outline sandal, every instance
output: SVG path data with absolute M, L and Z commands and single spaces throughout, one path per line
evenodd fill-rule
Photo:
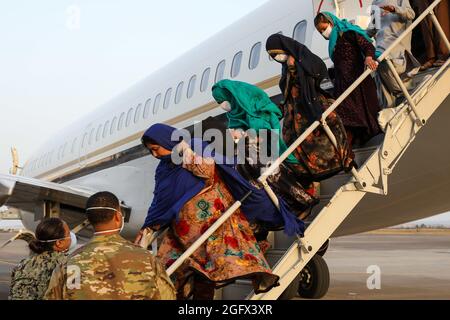
M 446 61 L 442 59 L 440 59 L 436 60 L 433 64 L 433 67 L 439 67 L 443 66 L 443 65 Z

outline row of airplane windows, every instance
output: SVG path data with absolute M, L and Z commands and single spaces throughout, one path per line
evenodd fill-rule
M 155 116 L 159 109 L 161 103 L 162 93 L 158 93 L 153 100 L 150 98 L 146 101 L 143 109 L 142 104 L 138 104 L 136 108 L 131 107 L 127 113 L 123 112 L 119 117 L 115 116 L 112 120 L 108 120 L 103 124 L 99 124 L 96 131 L 94 127 L 88 132 L 84 133 L 81 143 L 81 149 L 97 141 L 125 128 L 130 126 L 132 123 L 137 124 L 139 120 L 148 118 L 151 110 Z M 253 70 L 258 67 L 260 60 L 262 48 L 262 42 L 257 42 L 251 48 L 248 63 L 248 69 Z M 307 20 L 302 20 L 294 26 L 293 34 L 293 38 L 303 44 L 306 38 L 307 24 Z M 243 51 L 239 51 L 233 57 L 230 70 L 230 77 L 235 78 L 240 74 L 243 58 Z M 51 163 L 55 149 L 43 155 L 38 159 L 33 160 L 31 164 L 31 170 L 47 166 Z M 199 92 L 203 93 L 208 89 L 211 71 L 211 67 L 207 67 L 202 73 L 199 88 Z M 224 59 L 217 64 L 214 80 L 214 84 L 225 78 L 226 60 Z M 189 79 L 186 92 L 186 98 L 190 99 L 194 96 L 197 80 L 197 75 L 193 74 Z M 183 96 L 184 81 L 181 81 L 176 87 L 175 92 L 174 103 L 179 105 Z M 172 99 L 173 88 L 169 87 L 165 92 L 163 103 L 163 109 L 168 109 Z M 67 150 L 68 142 L 58 147 L 57 159 L 61 160 L 68 154 Z M 74 138 L 71 145 L 70 153 L 75 154 L 78 138 Z

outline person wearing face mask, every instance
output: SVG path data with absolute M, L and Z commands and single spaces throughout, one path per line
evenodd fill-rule
M 279 122 L 283 116 L 282 112 L 263 90 L 253 85 L 243 82 L 224 79 L 213 85 L 212 92 L 213 96 L 223 109 L 227 111 L 228 127 L 238 140 L 245 139 L 245 163 L 238 163 L 237 170 L 242 176 L 254 185 L 262 190 L 263 186 L 257 179 L 270 164 L 270 162 L 286 151 L 287 147 L 281 136 L 281 127 Z M 296 175 L 292 165 L 301 163 L 291 154 L 279 167 L 278 171 L 268 178 L 268 183 L 275 193 L 281 195 L 286 202 L 299 219 L 304 220 L 311 212 L 312 207 L 319 202 L 314 193 L 314 187 L 311 181 L 302 181 L 304 177 Z M 276 231 L 266 224 L 253 225 L 256 238 L 266 239 L 268 231 Z M 271 149 L 273 144 L 272 137 L 275 131 L 279 137 L 274 138 L 277 143 L 277 151 Z M 287 54 L 279 54 L 273 59 L 287 61 Z M 263 150 L 267 150 L 266 155 L 262 155 Z M 250 130 L 254 130 L 255 134 L 251 134 Z M 269 161 L 269 154 L 273 157 Z M 265 130 L 267 134 L 263 134 Z
M 42 299 L 48 287 L 52 273 L 57 266 L 62 265 L 66 262 L 67 257 L 66 253 L 69 249 L 72 243 L 70 230 L 66 223 L 62 220 L 58 218 L 49 218 L 40 222 L 37 227 L 35 234 L 36 238 L 29 243 L 29 247 L 32 252 L 30 257 L 21 261 L 18 266 L 14 268 L 12 272 L 9 300 L 38 300 Z
M 199 139 L 179 140 L 180 133 L 177 129 L 164 124 L 154 124 L 143 135 L 142 142 L 159 161 L 156 171 L 154 196 L 141 231 L 136 238 L 135 243 L 139 243 L 146 229 L 157 230 L 167 229 L 158 251 L 158 256 L 166 267 L 170 267 L 182 253 L 213 225 L 234 202 L 246 196 L 241 205 L 172 275 L 178 292 L 178 299 L 187 299 L 192 296 L 196 300 L 213 300 L 215 289 L 231 283 L 238 279 L 247 279 L 252 281 L 256 293 L 266 292 L 278 284 L 279 277 L 273 274 L 261 248 L 250 226 L 253 221 L 263 221 L 283 228 L 288 235 L 303 234 L 304 225 L 289 209 L 280 197 L 280 210 L 278 210 L 264 191 L 255 187 L 242 177 L 232 164 L 228 164 L 223 155 L 207 151 L 208 144 Z M 182 154 L 182 162 L 175 158 Z
M 293 39 L 280 34 L 272 34 L 266 42 L 266 50 L 274 59 L 281 54 L 288 57 L 282 64 L 282 74 L 279 84 L 284 100 L 280 106 L 283 116 L 283 139 L 289 147 L 315 121 L 321 119 L 322 114 L 333 102 L 330 96 L 320 88 L 320 83 L 328 76 L 326 66 L 322 60 L 305 46 Z M 327 118 L 327 123 L 330 129 L 335 134 L 337 147 L 333 143 L 328 137 L 323 127 L 318 127 L 298 146 L 292 155 L 297 159 L 298 163 L 292 163 L 291 167 L 295 170 L 296 174 L 309 183 L 321 181 L 334 175 L 343 170 L 348 171 L 355 165 L 348 143 L 345 130 L 340 117 L 333 111 Z
M 376 20 L 376 15 L 379 15 L 379 30 L 377 25 L 373 23 L 369 25 L 367 32 L 370 36 L 374 36 L 376 43 L 376 56 L 378 57 L 392 45 L 410 25 L 415 17 L 415 13 L 410 4 L 409 0 L 372 0 L 372 6 L 380 8 L 377 10 L 373 10 L 372 17 L 372 21 Z M 410 33 L 404 40 L 393 49 L 388 56 L 405 85 L 410 90 L 412 83 L 411 79 L 419 70 L 421 65 L 411 53 L 411 42 L 412 34 Z M 386 99 L 386 103 L 383 103 L 383 107 L 395 107 L 397 98 L 401 98 L 404 94 L 396 81 L 393 74 L 390 70 L 385 59 L 380 65 L 378 71 L 382 81 L 381 88 Z
M 50 300 L 171 300 L 175 299 L 175 293 L 173 285 L 164 268 L 153 256 L 149 251 L 137 246 L 120 236 L 120 233 L 124 226 L 124 217 L 121 211 L 119 201 L 115 195 L 109 192 L 99 192 L 89 198 L 86 205 L 87 218 L 94 229 L 94 236 L 91 241 L 70 255 L 65 266 L 57 267 L 53 273 L 49 286 L 44 298 Z M 71 273 L 80 271 L 78 275 Z
M 367 35 L 366 31 L 357 26 L 350 23 L 346 19 L 341 20 L 329 12 L 321 12 L 316 17 L 314 21 L 317 30 L 323 37 L 329 41 L 329 56 L 334 63 L 335 74 L 334 89 L 334 95 L 336 99 L 349 87 L 354 83 L 365 70 L 365 67 L 375 71 L 378 66 L 375 56 L 375 48 L 372 43 L 372 39 Z M 373 137 L 381 133 L 377 119 L 380 108 L 378 101 L 377 88 L 376 84 L 372 76 L 368 76 L 339 106 L 336 111 L 341 118 L 346 129 L 350 145 L 363 145 Z

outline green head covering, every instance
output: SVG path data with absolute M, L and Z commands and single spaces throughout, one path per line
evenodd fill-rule
M 231 111 L 227 112 L 227 116 L 229 121 L 228 128 L 240 128 L 244 130 L 253 129 L 257 132 L 262 129 L 270 129 L 277 130 L 280 136 L 279 141 L 279 146 L 280 154 L 287 150 L 287 146 L 281 137 L 279 120 L 283 117 L 280 109 L 275 105 L 264 91 L 253 85 L 239 81 L 225 80 L 221 80 L 213 86 L 212 93 L 215 100 L 219 103 L 227 101 L 231 104 Z M 297 159 L 292 154 L 285 160 L 290 163 L 299 163 Z
M 353 31 L 361 35 L 370 42 L 374 42 L 368 35 L 365 30 L 356 25 L 352 24 L 345 19 L 340 19 L 333 14 L 329 12 L 320 12 L 325 16 L 329 22 L 333 24 L 333 28 L 329 40 L 329 56 L 333 61 L 333 56 L 335 47 L 338 39 L 339 34 L 349 31 Z

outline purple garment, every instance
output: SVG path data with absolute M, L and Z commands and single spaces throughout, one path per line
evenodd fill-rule
M 380 108 L 378 101 L 376 84 L 372 77 L 368 76 L 344 101 L 336 110 L 347 130 L 354 130 L 364 136 L 359 138 L 364 142 L 381 133 L 377 119 Z M 349 86 L 351 86 L 365 70 L 364 58 L 368 56 L 375 57 L 375 47 L 363 37 L 354 32 L 350 31 L 342 34 L 337 41 L 334 53 L 335 76 L 334 94 L 337 99 Z

